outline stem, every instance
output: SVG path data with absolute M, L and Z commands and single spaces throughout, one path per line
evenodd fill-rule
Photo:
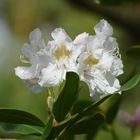
M 54 98 L 53 92 L 50 87 L 49 89 L 48 87 L 48 95 L 47 100 L 48 110 L 48 114 L 51 115 L 52 114 L 53 104 L 55 99 Z

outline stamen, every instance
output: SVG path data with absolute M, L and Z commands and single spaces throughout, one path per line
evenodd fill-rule
M 61 43 L 58 47 L 56 51 L 55 51 L 53 55 L 54 55 L 57 60 L 59 60 L 63 57 L 69 57 L 70 53 L 69 49 L 68 51 L 67 49 L 65 45 L 66 44 Z
M 90 66 L 95 65 L 100 61 L 93 56 L 94 55 L 89 55 L 85 60 L 84 62 L 85 64 Z

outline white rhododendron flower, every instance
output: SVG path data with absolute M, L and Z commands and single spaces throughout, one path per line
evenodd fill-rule
M 70 71 L 77 72 L 77 58 L 81 52 L 80 49 L 81 49 L 80 45 L 74 45 L 73 41 L 71 39 L 66 33 L 63 29 L 59 28 L 58 28 L 54 30 L 51 35 L 52 35 L 53 40 L 48 42 L 48 44 L 46 50 L 43 50 L 47 53 L 49 53 L 52 59 L 52 61 L 50 61 L 49 66 L 46 67 L 42 69 L 39 84 L 43 87 L 47 87 L 56 85 L 60 84 L 64 79 L 65 81 L 66 76 L 66 72 Z
M 38 51 L 43 49 L 47 46 L 45 46 L 45 42 L 42 38 L 42 35 L 40 30 L 39 29 L 35 29 L 35 30 L 31 32 L 29 36 L 30 42 L 30 44 L 25 43 L 22 48 L 22 51 L 21 60 L 26 63 L 30 63 L 31 65 L 30 67 L 26 67 L 24 66 L 20 67 L 16 67 L 15 70 L 16 75 L 20 78 L 25 81 L 25 82 L 30 88 L 33 92 L 37 92 L 41 90 L 42 89 L 40 85 L 38 83 L 39 78 L 41 69 L 45 66 L 48 65 L 48 61 L 50 60 L 50 56 L 41 51 Z
M 42 87 L 51 87 L 55 86 L 59 84 L 64 80 L 66 76 L 66 72 L 71 71 L 77 72 L 77 64 L 76 60 L 80 53 L 81 53 L 80 48 L 81 50 L 80 45 L 74 45 L 74 44 L 71 39 L 62 28 L 57 28 L 52 32 L 52 36 L 53 40 L 49 41 L 47 45 L 45 45 L 45 42 L 42 38 L 41 33 L 39 29 L 35 29 L 34 31 L 30 33 L 30 44 L 24 44 L 22 48 L 22 54 L 25 56 L 22 56 L 22 61 L 31 63 L 31 67 L 19 67 L 15 68 L 15 72 L 17 76 L 18 76 L 26 82 L 31 88 L 34 87 L 36 91 L 36 87 L 35 85 Z M 25 60 L 25 58 L 27 59 L 29 60 Z
M 96 34 L 95 36 L 88 36 L 84 33 L 85 34 L 81 34 L 75 39 L 78 40 L 82 40 L 80 43 L 85 44 L 85 48 L 83 52 L 81 54 L 78 59 L 78 70 L 81 80 L 85 81 L 88 85 L 90 89 L 90 95 L 94 98 L 92 99 L 97 99 L 105 94 L 111 94 L 119 90 L 120 88 L 119 80 L 115 77 L 123 73 L 123 66 L 118 50 L 119 50 L 118 45 L 115 38 L 111 37 L 113 30 L 111 26 L 105 20 L 101 20 L 95 27 L 94 29 Z M 80 42 L 76 41 L 74 42 L 78 43 Z
M 66 78 L 66 72 L 72 71 L 77 73 L 81 80 L 85 81 L 88 85 L 90 90 L 90 94 L 93 99 L 97 99 L 107 94 L 112 94 L 120 89 L 119 81 L 116 77 L 123 73 L 123 66 L 122 61 L 120 57 L 118 45 L 116 39 L 112 37 L 113 30 L 109 23 L 105 20 L 101 20 L 94 28 L 96 34 L 94 36 L 89 34 L 85 32 L 77 36 L 73 41 L 62 28 L 58 28 L 53 31 L 51 35 L 53 40 L 47 42 L 46 45 L 39 29 L 35 29 L 34 31 L 30 33 L 29 40 L 30 38 L 30 44 L 24 44 L 22 48 L 22 54 L 21 58 L 23 62 L 32 64 L 30 67 L 19 67 L 15 68 L 16 75 L 28 83 L 28 85 L 36 90 L 40 89 L 43 87 L 54 87 L 60 85 Z

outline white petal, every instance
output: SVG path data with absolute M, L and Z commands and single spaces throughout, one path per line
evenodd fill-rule
M 29 44 L 25 43 L 22 47 L 21 51 L 24 56 L 29 59 L 31 57 L 32 53 L 31 46 Z
M 94 53 L 96 49 L 104 49 L 103 42 L 104 44 L 104 41 L 99 39 L 97 36 L 90 36 L 87 44 L 86 43 L 88 52 L 93 53 Z
M 39 80 L 39 85 L 42 87 L 50 87 L 55 86 L 61 83 L 63 79 L 63 71 L 59 70 L 55 64 L 51 64 L 46 68 L 42 69 L 41 73 L 40 82 Z
M 111 69 L 112 74 L 116 76 L 118 76 L 122 74 L 123 72 L 123 64 L 121 59 L 119 58 L 114 58 L 113 63 Z
M 60 28 L 56 28 L 51 34 L 56 43 L 61 44 L 59 43 L 67 42 L 71 42 L 71 39 L 67 34 L 64 29 Z
M 94 73 L 94 81 L 96 85 L 96 91 L 100 93 L 105 93 L 106 92 L 106 88 L 108 85 L 108 83 L 103 74 L 102 71 L 98 70 L 97 69 Z
M 108 85 L 106 89 L 107 93 L 113 93 L 119 90 L 120 88 L 120 84 L 118 79 L 114 77 L 111 73 L 106 73 L 106 75 L 105 75 L 107 82 L 108 80 L 109 86 Z
M 84 60 L 88 57 L 88 53 L 86 52 L 84 52 L 79 56 L 78 61 L 79 67 L 79 71 L 82 71 L 80 72 L 84 71 L 84 70 L 86 67 L 84 63 Z
M 94 28 L 95 31 L 97 35 L 101 35 L 110 36 L 113 34 L 113 30 L 111 26 L 107 21 L 103 19 L 103 20 L 100 21 Z
M 40 93 L 43 89 L 40 85 L 36 84 L 35 85 L 31 85 L 29 86 L 27 85 L 29 89 L 34 93 Z
M 54 40 L 50 41 L 48 41 L 47 46 L 45 49 L 46 52 L 51 56 L 52 56 L 54 52 L 57 48 L 56 44 Z
M 99 88 L 98 86 L 94 79 L 96 78 L 93 77 L 92 79 L 88 81 L 89 85 L 88 83 L 90 91 L 90 96 L 91 96 L 93 100 L 97 100 L 101 98 L 100 97 L 105 93 L 102 91 L 105 91 L 104 87 L 105 87 L 104 83 L 102 86 L 102 81 Z
M 87 40 L 89 35 L 87 35 L 89 34 L 85 32 L 83 33 L 82 33 L 76 36 L 76 37 L 73 42 L 76 44 L 85 43 L 86 43 Z
M 38 84 L 38 79 L 34 78 L 36 79 L 26 80 L 24 80 L 24 81 L 26 85 L 33 93 L 37 93 L 41 92 L 43 88 L 39 85 Z
M 71 52 L 71 56 L 73 60 L 74 59 L 75 61 L 76 63 L 79 57 L 82 53 L 83 52 L 84 52 L 85 47 L 81 44 L 77 44 L 79 45 L 73 45 Z
M 96 100 L 103 96 L 104 95 L 108 94 L 112 94 L 119 90 L 120 88 L 119 80 L 114 77 L 111 73 L 107 73 L 103 74 L 102 71 L 101 71 L 97 69 L 92 72 L 90 72 L 89 75 L 91 75 L 88 80 L 87 77 L 85 81 L 88 83 L 90 91 L 91 91 L 90 96 L 95 100 Z
M 44 39 L 43 41 L 42 39 L 39 43 L 39 48 L 44 49 L 46 47 Z
M 87 51 L 91 54 L 98 59 L 101 58 L 102 54 L 104 48 L 102 43 L 95 35 L 94 37 L 90 37 L 90 38 L 87 44 Z
M 15 70 L 15 74 L 20 78 L 24 80 L 32 79 L 35 78 L 34 73 L 34 69 L 31 65 L 31 67 L 16 67 Z
M 32 60 L 31 63 L 33 64 L 37 64 L 41 65 L 46 66 L 51 62 L 53 62 L 53 59 L 51 55 L 50 57 L 50 53 L 49 55 L 46 51 L 41 51 L 37 53 L 36 54 L 33 58 L 32 56 Z
M 67 62 L 65 63 L 65 67 L 67 72 L 76 72 L 77 74 L 78 69 L 77 64 L 75 60 L 71 58 L 68 58 Z
M 108 71 L 110 71 L 113 61 L 113 56 L 107 53 L 103 53 L 103 54 L 100 60 L 99 66 L 105 70 Z
M 88 51 L 90 51 L 94 52 L 95 49 L 103 46 L 102 45 L 101 43 L 96 36 L 90 36 L 88 41 L 87 46 Z
M 114 51 L 117 47 L 118 49 L 118 44 L 115 38 L 111 37 L 110 37 L 106 38 L 106 39 L 104 43 L 105 50 L 106 49 L 109 51 L 113 50 Z
M 38 29 L 35 29 L 30 33 L 29 38 L 31 43 L 38 42 L 41 38 L 41 33 L 40 29 L 36 28 Z

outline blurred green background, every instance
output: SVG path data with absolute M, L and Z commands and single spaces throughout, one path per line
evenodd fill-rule
M 51 31 L 57 27 L 61 27 L 65 29 L 68 34 L 73 38 L 78 34 L 82 32 L 89 32 L 90 34 L 94 34 L 93 28 L 95 24 L 99 22 L 100 19 L 105 18 L 113 26 L 114 32 L 114 37 L 116 37 L 118 41 L 124 65 L 124 74 L 120 78 L 122 84 L 130 78 L 134 73 L 139 72 L 140 68 L 140 64 L 138 59 L 131 58 L 126 55 L 127 50 L 134 45 L 140 45 L 140 3 L 136 0 L 135 1 L 129 0 L 120 0 L 116 1 L 106 0 L 107 1 L 101 0 L 101 4 L 97 4 L 100 2 L 98 0 L 94 1 L 95 0 L 0 0 L 0 106 L 1 108 L 5 107 L 18 109 L 30 112 L 34 114 L 44 120 L 47 120 L 46 90 L 39 94 L 33 94 L 18 77 L 15 76 L 14 69 L 17 66 L 22 65 L 19 58 L 20 54 L 20 50 L 23 43 L 28 41 L 28 36 L 31 31 L 35 28 L 39 28 L 46 34 L 46 38 L 49 39 Z M 123 95 L 123 99 L 121 103 L 120 109 L 133 113 L 135 109 L 140 103 L 140 83 L 136 88 Z M 129 129 L 124 126 L 116 119 L 114 123 L 116 133 L 117 133 L 120 140 L 131 140 Z M 102 139 L 112 140 L 111 135 L 103 131 L 100 131 L 96 138 L 98 140 L 104 140 Z M 82 139 L 77 135 L 77 139 L 81 140 Z

